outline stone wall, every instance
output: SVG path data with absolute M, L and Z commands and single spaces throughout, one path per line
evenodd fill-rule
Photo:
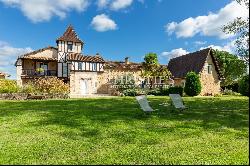
M 202 87 L 202 89 L 200 95 L 203 96 L 211 95 L 215 95 L 220 93 L 220 82 L 219 77 L 216 70 L 215 71 L 215 66 L 212 60 L 212 58 L 210 54 L 209 55 L 206 60 L 206 61 L 202 70 L 199 74 Z M 185 80 L 184 78 L 182 79 L 174 79 L 174 85 L 177 86 L 184 86 L 185 84 Z M 210 75 L 208 72 L 208 66 L 209 64 L 212 65 L 212 72 Z
M 185 79 L 174 79 L 174 86 L 180 86 L 184 87 L 185 83 Z
M 200 78 L 202 86 L 202 90 L 200 94 L 201 95 L 212 95 L 219 94 L 220 92 L 220 82 L 219 77 L 215 69 L 215 66 L 212 60 L 212 58 L 210 54 L 209 55 L 200 74 Z M 208 72 L 208 64 L 211 64 L 212 66 L 212 72 L 210 75 Z
M 0 93 L 0 100 L 26 100 L 28 95 L 27 93 Z M 65 99 L 69 98 L 69 95 L 67 94 L 60 93 L 56 93 L 52 94 L 44 93 L 45 94 L 41 94 L 39 95 L 44 95 L 45 97 L 45 99 Z M 30 94 L 33 95 L 35 94 Z
M 133 75 L 133 77 L 134 77 L 137 85 L 141 83 L 142 79 L 141 74 L 141 70 L 137 70 L 115 69 L 105 69 L 103 73 L 98 73 L 98 78 L 97 76 L 98 82 L 97 93 L 100 94 L 106 94 L 115 95 L 116 91 L 116 89 L 114 88 L 109 84 L 110 80 L 111 80 L 120 76 L 129 75 Z
M 97 72 L 90 72 L 72 71 L 70 74 L 70 93 L 72 97 L 82 95 L 87 95 L 96 94 L 97 92 L 97 88 L 98 84 L 97 79 Z M 86 94 L 81 93 L 83 92 L 81 83 L 82 80 L 86 81 L 87 85 L 87 87 Z

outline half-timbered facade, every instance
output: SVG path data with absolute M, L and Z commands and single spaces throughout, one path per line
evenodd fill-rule
M 57 47 L 51 47 L 51 46 L 44 48 L 19 56 L 16 62 L 17 76 L 17 83 L 21 86 L 33 80 L 38 77 L 45 77 L 55 76 L 61 79 L 66 83 L 69 83 L 72 96 L 73 95 L 87 95 L 92 94 L 97 92 L 97 74 L 104 71 L 103 67 L 105 62 L 103 58 L 98 54 L 91 56 L 82 54 L 82 51 L 84 43 L 77 35 L 72 26 L 69 26 L 63 35 L 56 40 Z
M 57 47 L 52 47 L 50 46 L 45 48 L 39 49 L 21 56 L 16 60 L 17 78 L 17 83 L 21 86 L 38 77 L 51 77 L 49 76 L 57 77 L 65 82 L 70 84 L 70 96 L 73 97 L 96 94 L 115 94 L 118 90 L 110 84 L 114 78 L 123 78 L 129 76 L 136 78 L 135 83 L 138 85 L 143 82 L 144 78 L 142 78 L 142 64 L 130 62 L 128 58 L 125 58 L 125 61 L 107 61 L 105 62 L 101 55 L 97 54 L 91 56 L 82 54 L 84 45 L 84 43 L 77 35 L 72 26 L 69 26 L 62 36 L 56 39 Z M 205 49 L 176 58 L 170 60 L 168 67 L 173 77 L 173 81 L 168 84 L 179 86 L 185 86 L 185 76 L 190 70 L 200 74 L 202 86 L 202 90 L 201 95 L 212 95 L 220 93 L 220 81 L 222 77 L 219 70 L 216 60 L 213 55 L 211 49 Z M 161 84 L 161 81 L 154 80 L 156 84 Z

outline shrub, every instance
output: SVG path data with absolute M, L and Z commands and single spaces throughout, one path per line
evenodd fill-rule
M 38 93 L 38 91 L 34 85 L 34 83 L 33 82 L 29 82 L 23 86 L 22 91 L 24 93 Z
M 222 86 L 222 89 L 225 90 L 227 90 L 225 89 L 231 90 L 235 92 L 239 92 L 239 83 L 238 82 L 234 82 L 233 84 L 225 86 Z
M 123 95 L 128 96 L 136 96 L 137 94 L 135 89 L 127 89 L 123 91 Z
M 223 95 L 219 93 L 220 94 L 215 94 L 214 97 L 222 97 Z
M 201 84 L 200 80 L 199 75 L 194 72 L 191 72 L 187 73 L 186 77 L 186 81 L 184 89 L 185 93 L 190 96 L 196 96 L 200 94 L 201 90 Z
M 124 96 L 135 96 L 143 94 L 145 94 L 145 92 L 143 90 L 139 89 L 127 89 L 122 92 Z
M 183 91 L 184 91 L 183 87 L 179 86 L 175 86 L 177 87 L 170 87 L 168 90 L 168 95 L 171 94 L 181 94 L 179 95 L 183 96 Z
M 64 83 L 63 81 L 55 77 L 47 77 L 43 78 L 41 77 L 34 81 L 34 85 L 35 89 L 42 93 L 69 93 L 69 85 Z
M 229 89 L 225 89 L 223 92 L 223 95 L 230 95 L 234 96 L 241 95 L 239 93 L 232 91 L 234 90 Z
M 158 88 L 154 88 L 156 89 L 152 89 L 147 92 L 148 95 L 153 95 L 158 96 L 162 95 L 162 91 Z
M 0 93 L 14 93 L 18 92 L 20 88 L 18 87 L 16 81 L 14 80 L 0 79 Z
M 243 76 L 239 82 L 239 92 L 244 96 L 249 96 L 249 75 L 245 75 L 247 76 Z

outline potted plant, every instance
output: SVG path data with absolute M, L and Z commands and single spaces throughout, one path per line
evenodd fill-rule
M 42 68 L 37 68 L 36 71 L 40 76 L 42 72 L 43 73 L 44 73 L 44 69 Z

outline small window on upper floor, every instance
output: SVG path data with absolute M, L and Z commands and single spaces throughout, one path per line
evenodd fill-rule
M 82 66 L 82 62 L 79 62 L 78 65 L 78 70 L 83 70 Z
M 210 64 L 208 64 L 207 69 L 208 74 L 212 74 L 212 65 Z
M 72 51 L 73 49 L 73 44 L 67 44 L 68 51 Z
M 93 68 L 92 69 L 93 71 L 97 71 L 97 64 L 95 63 L 94 62 L 92 66 Z

